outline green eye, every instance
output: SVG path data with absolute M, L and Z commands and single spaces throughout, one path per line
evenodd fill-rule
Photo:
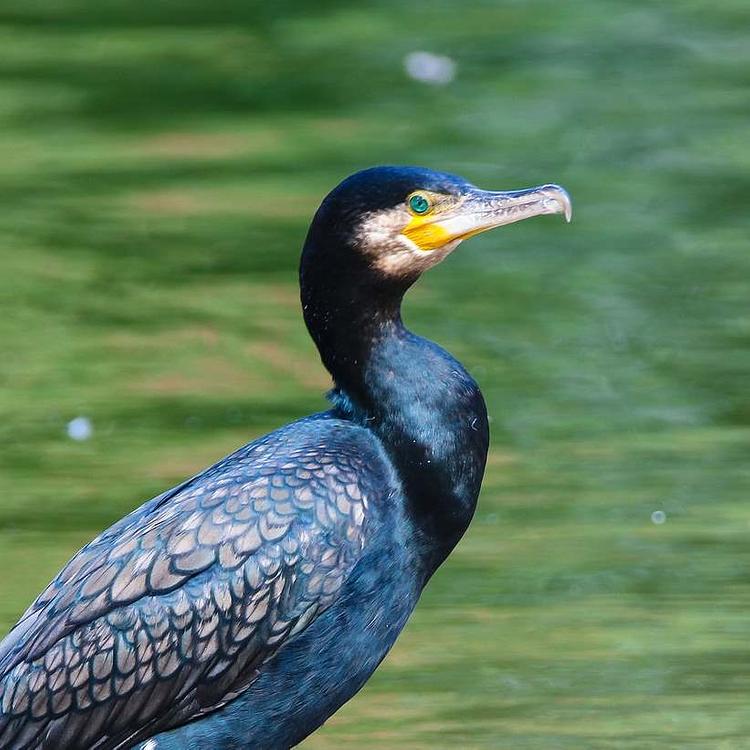
M 415 194 L 410 197 L 408 202 L 411 210 L 416 214 L 425 214 L 430 208 L 430 202 L 426 197 L 420 194 Z

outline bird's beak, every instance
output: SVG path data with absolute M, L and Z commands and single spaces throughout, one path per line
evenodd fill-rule
M 427 251 L 442 247 L 451 242 L 459 241 L 494 228 L 544 214 L 562 214 L 568 223 L 572 219 L 572 204 L 569 195 L 561 186 L 549 184 L 532 188 L 513 191 L 487 191 L 471 188 L 455 205 L 430 215 L 415 217 L 402 232 L 421 249 Z

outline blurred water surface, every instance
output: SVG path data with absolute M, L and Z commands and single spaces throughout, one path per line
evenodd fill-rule
M 129 509 L 259 434 L 320 407 L 328 382 L 300 320 L 296 283 L 297 256 L 310 217 L 323 194 L 347 173 L 374 163 L 414 163 L 461 173 L 481 186 L 502 189 L 558 180 L 574 195 L 573 225 L 547 218 L 516 225 L 472 241 L 417 285 L 405 308 L 408 324 L 454 352 L 479 379 L 493 418 L 493 448 L 476 522 L 450 561 L 435 577 L 400 642 L 365 690 L 306 744 L 306 748 L 749 748 L 750 490 L 750 242 L 750 4 L 743 0 L 650 3 L 608 0 L 447 3 L 347 2 L 5 0 L 0 7 L 0 564 L 0 632 L 4 632 L 74 550 Z M 441 57 L 452 75 L 410 78 L 404 60 L 417 51 Z

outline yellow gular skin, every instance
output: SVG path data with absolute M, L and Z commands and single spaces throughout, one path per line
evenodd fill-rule
M 415 244 L 420 250 L 427 251 L 431 251 L 442 247 L 453 239 L 448 231 L 436 220 L 434 216 L 427 215 L 423 216 L 413 216 L 408 225 L 402 230 L 402 234 Z

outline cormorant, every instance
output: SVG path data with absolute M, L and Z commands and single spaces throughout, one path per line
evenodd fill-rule
M 540 214 L 572 212 L 568 194 L 556 184 L 512 192 L 481 191 L 457 176 L 411 167 L 374 167 L 348 177 L 325 198 L 314 217 L 303 249 L 300 276 L 304 320 L 334 383 L 331 410 L 309 416 L 251 442 L 199 474 L 145 503 L 80 550 L 29 608 L 0 645 L 0 748 L 176 750 L 180 748 L 290 748 L 309 735 L 360 689 L 393 645 L 427 582 L 464 533 L 474 513 L 489 443 L 487 413 L 479 387 L 458 361 L 440 347 L 406 330 L 400 315 L 401 298 L 422 272 L 445 258 L 462 240 L 485 230 Z

